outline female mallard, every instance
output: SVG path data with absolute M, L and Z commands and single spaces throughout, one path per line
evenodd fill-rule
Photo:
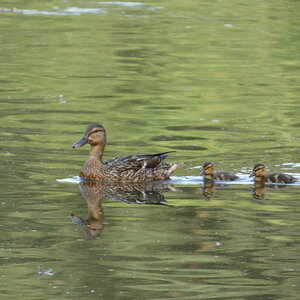
M 239 177 L 231 173 L 221 171 L 217 172 L 214 171 L 214 167 L 213 163 L 209 162 L 205 162 L 202 167 L 202 171 L 200 175 L 202 175 L 204 176 L 204 180 L 212 180 L 229 181 L 233 181 L 239 178 Z
M 258 163 L 254 165 L 252 173 L 251 172 L 250 177 L 254 177 L 254 181 L 259 181 L 275 183 L 286 183 L 284 184 L 292 183 L 298 180 L 294 177 L 290 175 L 282 173 L 273 173 L 267 174 L 266 171 L 266 166 L 262 163 Z
M 106 133 L 104 127 L 98 123 L 90 123 L 87 127 L 82 138 L 71 146 L 74 148 L 78 148 L 88 143 L 90 144 L 90 151 L 89 156 L 80 173 L 80 177 L 88 179 L 116 182 L 138 182 L 164 180 L 169 179 L 171 174 L 178 168 L 184 165 L 181 163 L 168 164 L 163 161 L 168 156 L 168 152 L 155 154 L 141 155 L 133 155 L 114 158 L 103 162 L 102 158 L 106 142 Z

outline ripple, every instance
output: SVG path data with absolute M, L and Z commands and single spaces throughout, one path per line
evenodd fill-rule
M 109 7 L 116 6 L 120 8 L 138 9 L 145 6 L 145 4 L 140 2 L 129 2 L 113 1 L 108 2 L 96 2 L 96 4 L 107 7 L 103 8 L 93 8 L 73 7 L 61 8 L 56 6 L 52 7 L 52 10 L 25 9 L 9 8 L 0 8 L 0 12 L 7 12 L 5 13 L 11 12 L 19 14 L 28 15 L 38 15 L 61 16 L 78 16 L 84 14 L 107 14 Z M 162 7 L 148 7 L 147 10 L 154 10 L 164 8 Z
M 203 176 L 173 176 L 172 175 L 171 180 L 161 181 L 163 182 L 167 182 L 171 184 L 186 185 L 198 185 L 203 183 Z M 232 181 L 217 181 L 219 180 L 213 181 L 217 184 L 236 185 L 242 185 L 246 184 L 251 185 L 255 182 L 250 178 L 248 174 L 238 173 L 235 174 L 240 178 L 238 180 Z M 78 184 L 81 180 L 79 176 L 75 176 L 71 178 L 56 179 L 57 182 L 66 183 Z M 298 179 L 298 181 L 294 183 L 288 184 L 277 183 L 277 184 L 266 182 L 266 186 L 275 186 L 273 185 L 284 186 L 289 185 L 296 186 L 300 186 L 300 174 L 295 174 L 291 174 Z
M 70 7 L 63 9 L 62 9 L 55 7 L 54 6 L 53 11 L 48 11 L 32 9 L 17 9 L 13 12 L 25 15 L 42 15 L 63 16 L 76 16 L 84 14 L 103 14 L 107 11 L 101 8 L 88 8 Z
M 198 185 L 202 183 L 203 181 L 203 176 L 187 176 L 175 177 L 176 176 L 172 177 L 172 183 L 180 184 L 181 185 Z M 233 181 L 214 181 L 217 185 L 218 183 L 222 184 L 227 184 L 231 185 L 242 184 L 253 184 L 253 182 L 249 177 L 248 175 L 242 174 L 237 174 L 238 177 L 239 175 L 239 180 Z
M 136 8 L 140 7 L 144 5 L 144 3 L 138 2 L 127 2 L 115 1 L 112 1 L 108 2 L 98 2 L 98 4 L 107 5 L 113 5 L 127 7 L 131 7 Z
M 199 131 L 217 131 L 226 130 L 222 127 L 212 126 L 199 126 L 191 125 L 189 126 L 169 126 L 165 127 L 165 129 L 175 131 L 194 131 L 192 130 Z
M 75 176 L 71 178 L 57 179 L 55 180 L 58 182 L 65 183 L 69 183 L 76 184 L 80 183 L 81 180 L 79 176 Z
M 284 163 L 282 163 L 282 165 L 292 167 L 293 168 L 300 167 L 300 163 L 286 162 Z
M 156 141 L 162 141 L 160 140 L 167 141 L 175 141 L 192 140 L 207 140 L 206 138 L 200 137 L 195 137 L 174 135 L 162 135 L 160 136 L 156 136 L 151 139 L 151 140 Z

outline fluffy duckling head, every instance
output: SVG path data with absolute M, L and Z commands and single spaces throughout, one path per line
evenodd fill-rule
M 251 172 L 250 177 L 265 177 L 266 175 L 266 166 L 262 163 L 256 163 L 253 167 L 252 174 Z
M 205 162 L 202 167 L 202 172 L 199 174 L 203 176 L 205 175 L 209 175 L 213 176 L 214 174 L 214 167 L 213 163 L 209 162 Z

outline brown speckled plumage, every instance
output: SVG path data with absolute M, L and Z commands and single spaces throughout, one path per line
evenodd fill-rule
M 202 175 L 204 176 L 204 180 L 210 180 L 229 181 L 233 181 L 238 179 L 239 177 L 231 173 L 221 171 L 215 172 L 213 163 L 209 162 L 205 162 L 202 167 L 202 171 L 200 175 Z
M 90 154 L 80 173 L 80 177 L 89 179 L 113 182 L 138 182 L 164 180 L 169 179 L 171 174 L 178 168 L 184 165 L 180 163 L 169 164 L 164 162 L 168 152 L 155 154 L 141 155 L 133 155 L 114 158 L 103 162 L 102 158 L 106 142 L 106 133 L 104 127 L 98 123 L 90 123 L 87 127 L 83 136 L 78 142 L 74 143 L 72 147 L 75 148 L 80 147 L 88 143 L 90 144 Z
M 258 163 L 254 165 L 252 173 L 251 172 L 250 177 L 254 177 L 255 182 L 256 181 L 260 181 L 274 183 L 281 183 L 285 184 L 292 183 L 297 181 L 297 178 L 296 178 L 291 175 L 283 173 L 273 173 L 267 174 L 266 170 L 266 166 L 262 163 Z

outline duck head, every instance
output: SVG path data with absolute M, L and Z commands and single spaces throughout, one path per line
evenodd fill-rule
M 88 143 L 92 146 L 95 146 L 100 145 L 104 147 L 106 142 L 106 133 L 104 128 L 101 124 L 97 123 L 92 123 L 87 126 L 87 127 L 82 138 L 78 141 L 72 145 L 72 148 L 77 148 L 82 146 Z
M 202 167 L 202 172 L 199 174 L 203 176 L 205 175 L 209 175 L 213 176 L 214 174 L 214 167 L 213 163 L 209 162 L 205 162 Z
M 266 175 L 266 166 L 262 163 L 258 163 L 254 165 L 252 172 L 249 176 L 250 177 L 265 177 Z

